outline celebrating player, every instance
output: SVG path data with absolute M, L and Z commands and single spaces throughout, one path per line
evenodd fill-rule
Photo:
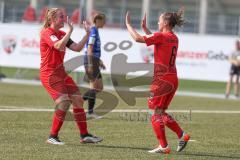
M 101 43 L 98 28 L 102 28 L 105 24 L 105 15 L 101 13 L 99 13 L 94 16 L 93 21 L 94 25 L 95 26 L 91 27 L 91 31 L 87 42 L 85 46 L 85 52 L 84 63 L 86 72 L 85 79 L 86 80 L 88 81 L 90 85 L 90 89 L 84 94 L 83 98 L 84 100 L 88 100 L 88 112 L 87 117 L 90 118 L 100 119 L 102 117 L 98 115 L 93 111 L 96 99 L 96 94 L 97 92 L 101 92 L 103 88 L 102 77 L 100 70 L 100 68 L 105 69 L 105 66 L 101 59 L 100 60 L 101 54 Z
M 86 34 L 79 43 L 73 42 L 70 37 L 73 30 L 72 24 L 67 17 L 68 29 L 66 33 L 60 30 L 64 25 L 64 16 L 62 10 L 57 8 L 51 8 L 46 12 L 43 28 L 40 34 L 40 46 L 41 58 L 40 77 L 42 84 L 47 91 L 55 102 L 56 104 L 56 109 L 53 117 L 52 126 L 51 130 L 50 135 L 46 142 L 50 144 L 63 145 L 64 143 L 59 140 L 58 135 L 60 129 L 64 121 L 66 113 L 72 103 L 73 107 L 73 116 L 76 122 L 80 132 L 80 142 L 85 143 L 93 143 L 102 141 L 102 139 L 89 134 L 87 127 L 86 119 L 86 115 L 83 108 L 83 100 L 77 86 L 74 82 L 71 77 L 68 76 L 63 65 L 66 47 L 74 51 L 80 52 L 87 40 L 90 33 L 90 27 L 84 22 L 84 26 Z
M 185 147 L 190 137 L 190 136 L 183 131 L 175 120 L 169 115 L 165 112 L 174 96 L 178 86 L 178 80 L 176 67 L 175 62 L 177 54 L 178 46 L 178 39 L 173 30 L 175 26 L 182 26 L 184 23 L 183 14 L 183 10 L 179 10 L 177 13 L 173 12 L 167 12 L 160 15 L 158 23 L 159 27 L 159 32 L 153 33 L 147 28 L 146 23 L 146 14 L 142 21 L 142 30 L 148 35 L 142 36 L 132 27 L 130 20 L 130 15 L 127 11 L 126 18 L 126 25 L 129 32 L 133 39 L 137 42 L 142 43 L 146 43 L 147 46 L 154 45 L 154 74 L 152 83 L 150 89 L 150 96 L 148 100 L 148 105 L 150 109 L 154 110 L 151 120 L 153 129 L 159 142 L 159 146 L 152 150 L 148 152 L 153 153 L 162 153 L 166 154 L 170 153 L 170 149 L 167 142 L 165 134 L 165 125 L 177 134 L 179 141 L 177 150 L 178 152 L 182 151 Z

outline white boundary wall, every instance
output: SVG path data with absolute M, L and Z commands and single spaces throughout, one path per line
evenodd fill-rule
M 196 34 L 178 34 L 180 42 L 179 47 L 179 51 L 177 61 L 178 72 L 179 78 L 186 79 L 220 81 L 227 81 L 230 65 L 227 59 L 228 55 L 234 50 L 236 37 L 224 36 L 198 35 Z M 5 24 L 0 23 L 0 38 L 1 42 L 0 47 L 0 66 L 27 68 L 33 68 L 38 69 L 40 65 L 39 38 L 39 34 L 41 27 L 40 25 L 20 24 Z M 122 53 L 128 57 L 127 62 L 132 63 L 145 63 L 143 59 L 152 61 L 153 47 L 146 48 L 145 44 L 140 44 L 133 42 L 130 36 L 126 30 L 114 29 L 100 29 L 100 33 L 102 46 L 102 58 L 108 69 L 102 72 L 107 73 L 111 72 L 110 68 L 113 55 L 116 55 Z M 75 27 L 71 38 L 77 42 L 83 37 L 84 31 L 85 30 Z M 126 50 L 122 50 L 118 47 L 121 42 L 126 40 L 131 42 L 132 46 Z M 103 48 L 110 42 L 117 44 L 117 48 L 114 51 L 108 52 Z M 68 60 L 79 55 L 83 55 L 83 51 L 80 53 L 72 52 L 68 49 L 65 60 Z M 83 67 L 79 67 L 77 70 L 83 71 Z M 109 45 L 108 48 L 114 47 L 113 45 Z M 142 74 L 141 72 L 137 72 L 134 74 Z M 126 47 L 126 43 L 123 45 Z

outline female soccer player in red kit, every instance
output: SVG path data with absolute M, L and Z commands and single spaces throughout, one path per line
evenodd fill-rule
M 129 32 L 133 39 L 137 42 L 142 43 L 146 43 L 147 46 L 154 45 L 154 71 L 153 80 L 150 89 L 150 96 L 148 100 L 148 105 L 150 109 L 154 110 L 151 120 L 153 129 L 159 142 L 159 146 L 155 149 L 148 151 L 151 153 L 162 153 L 166 154 L 170 153 L 170 149 L 167 142 L 165 134 L 165 125 L 169 128 L 176 133 L 179 139 L 179 144 L 177 150 L 178 152 L 182 151 L 185 147 L 190 138 L 190 136 L 183 131 L 175 120 L 169 115 L 165 111 L 168 107 L 171 101 L 174 96 L 178 86 L 178 80 L 176 67 L 175 62 L 177 54 L 178 46 L 178 39 L 173 30 L 175 26 L 182 26 L 184 23 L 183 14 L 183 10 L 179 10 L 177 13 L 171 12 L 167 12 L 160 15 L 158 24 L 159 26 L 159 31 L 152 34 L 150 30 L 146 27 L 146 14 L 142 22 L 142 27 L 143 31 L 148 35 L 142 36 L 131 26 L 130 17 L 129 13 L 126 14 L 126 25 Z
M 64 143 L 59 140 L 58 135 L 60 129 L 64 121 L 66 113 L 72 103 L 73 107 L 73 117 L 76 122 L 80 132 L 80 142 L 85 143 L 94 143 L 99 142 L 103 139 L 94 136 L 88 133 L 86 119 L 86 115 L 83 108 L 83 100 L 77 86 L 74 82 L 70 76 L 68 76 L 63 65 L 66 47 L 74 51 L 80 52 L 84 46 L 88 38 L 90 31 L 90 27 L 84 22 L 84 26 L 86 34 L 79 43 L 73 42 L 70 37 L 73 30 L 72 23 L 67 19 L 69 29 L 66 33 L 59 28 L 64 27 L 64 16 L 62 10 L 57 8 L 52 8 L 47 11 L 44 22 L 43 27 L 40 34 L 40 48 L 41 56 L 40 77 L 42 84 L 47 91 L 55 102 L 56 104 L 56 109 L 53 117 L 52 126 L 51 130 L 50 135 L 46 142 L 50 144 L 63 145 Z

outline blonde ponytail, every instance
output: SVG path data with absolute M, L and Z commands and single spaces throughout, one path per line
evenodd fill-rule
M 53 8 L 49 9 L 46 11 L 43 23 L 42 29 L 44 29 L 50 27 L 51 23 L 51 19 L 57 16 L 56 15 L 56 14 L 59 9 L 57 8 Z

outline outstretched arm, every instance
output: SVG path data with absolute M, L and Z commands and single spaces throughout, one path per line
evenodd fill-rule
M 153 33 L 147 28 L 146 23 L 146 12 L 144 15 L 144 18 L 143 18 L 141 26 L 143 30 L 145 33 L 145 34 L 149 35 Z
M 145 43 L 145 41 L 143 37 L 144 36 L 142 36 L 138 33 L 137 32 L 131 25 L 130 19 L 130 15 L 129 12 L 127 12 L 126 17 L 126 26 L 128 30 L 128 31 L 132 37 L 136 42 Z

